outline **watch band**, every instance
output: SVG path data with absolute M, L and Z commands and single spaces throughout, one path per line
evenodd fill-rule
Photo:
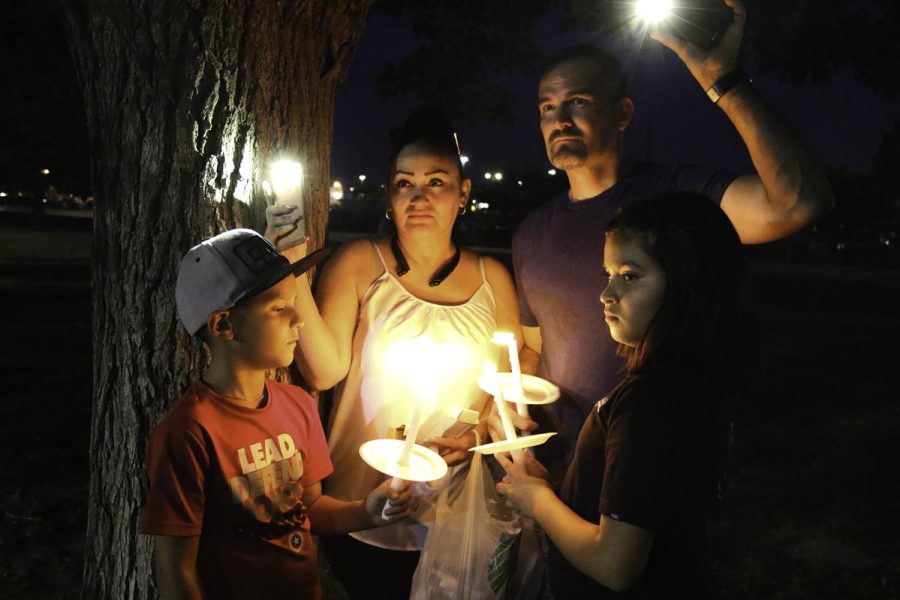
M 706 90 L 706 94 L 713 103 L 718 103 L 722 96 L 739 84 L 750 81 L 739 67 L 724 75 L 717 80 Z

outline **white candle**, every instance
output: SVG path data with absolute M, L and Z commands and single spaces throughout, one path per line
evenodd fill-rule
M 521 368 L 519 360 L 517 340 L 514 334 L 509 332 L 496 332 L 493 337 L 494 343 L 505 344 L 507 347 L 513 383 L 513 388 L 511 396 L 512 400 L 521 401 L 524 397 L 524 388 L 522 378 Z M 527 417 L 529 416 L 527 405 L 521 402 L 516 402 L 517 411 L 520 416 Z
M 420 422 L 420 409 L 421 403 L 417 402 L 413 414 L 412 419 L 405 429 L 406 438 L 398 463 L 401 466 L 408 466 L 410 455 L 417 436 Z
M 504 399 L 502 386 L 499 380 L 497 382 L 497 391 L 495 395 L 495 400 L 507 440 L 517 440 L 517 435 L 512 420 L 507 403 Z
M 502 386 L 499 380 L 497 382 L 497 392 L 494 398 L 497 405 L 507 440 L 514 441 L 518 439 L 517 433 L 513 424 L 508 405 L 503 396 Z M 511 455 L 514 463 L 519 464 L 523 463 L 522 450 L 512 450 Z

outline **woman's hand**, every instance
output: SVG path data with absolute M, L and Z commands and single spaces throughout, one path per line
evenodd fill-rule
M 497 491 L 500 495 L 505 496 L 521 514 L 534 518 L 537 505 L 549 496 L 555 497 L 555 493 L 548 480 L 549 474 L 546 468 L 528 452 L 519 452 L 522 459 L 520 463 L 515 463 L 504 452 L 494 455 L 506 472 L 506 476 L 496 486 Z
M 488 431 L 492 440 L 495 442 L 504 441 L 506 437 L 496 402 L 492 402 L 492 406 L 488 419 Z M 529 417 L 520 416 L 516 410 L 510 406 L 510 414 L 513 425 L 521 435 L 532 435 L 538 428 L 538 423 Z
M 274 196 L 266 197 L 267 206 L 265 211 L 266 221 L 266 228 L 264 236 L 278 248 L 291 262 L 295 262 L 305 256 L 308 237 L 300 242 L 289 247 L 284 247 L 283 241 L 296 229 L 299 222 L 302 218 L 301 208 L 293 206 L 276 206 Z
M 450 467 L 458 465 L 471 460 L 473 454 L 468 450 L 477 444 L 477 438 L 473 430 L 465 435 L 458 438 L 433 437 L 426 440 L 426 444 L 435 446 L 436 450 Z
M 371 491 L 367 496 L 365 502 L 365 510 L 375 526 L 381 526 L 396 522 L 411 516 L 417 508 L 417 502 L 413 501 L 411 482 L 401 480 L 399 490 L 392 489 L 393 478 L 389 478 Z

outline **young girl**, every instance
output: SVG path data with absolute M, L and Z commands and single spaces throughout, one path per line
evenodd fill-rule
M 544 467 L 530 457 L 520 466 L 500 457 L 508 476 L 496 487 L 522 512 L 536 519 L 550 539 L 550 585 L 555 599 L 614 596 L 618 591 L 635 598 L 707 598 L 713 594 L 707 527 L 709 516 L 721 492 L 729 437 L 730 407 L 740 391 L 753 356 L 754 338 L 745 298 L 747 268 L 737 234 L 723 212 L 705 197 L 692 194 L 669 194 L 628 205 L 612 221 L 606 233 L 604 264 L 610 280 L 600 297 L 607 323 L 626 360 L 626 378 L 594 408 L 581 429 L 575 454 L 557 496 L 548 484 Z

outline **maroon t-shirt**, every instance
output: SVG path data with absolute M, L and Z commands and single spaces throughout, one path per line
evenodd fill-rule
M 146 462 L 150 488 L 141 523 L 141 533 L 170 536 L 200 536 L 197 569 L 204 591 L 209 598 L 289 597 L 298 598 L 320 598 L 316 552 L 311 537 L 307 510 L 301 500 L 304 488 L 322 480 L 333 471 L 314 399 L 298 387 L 266 381 L 266 405 L 256 409 L 243 408 L 216 394 L 199 380 L 171 407 L 150 438 Z
M 610 395 L 596 403 L 581 429 L 574 458 L 560 487 L 560 498 L 585 520 L 599 524 L 601 515 L 655 532 L 654 541 L 646 567 L 638 582 L 626 593 L 619 596 L 581 573 L 551 544 L 550 555 L 550 582 L 554 598 L 628 598 L 644 600 L 681 599 L 699 600 L 714 597 L 707 524 L 721 491 L 727 455 L 729 424 L 726 401 L 722 393 L 699 377 L 667 375 L 628 376 Z

